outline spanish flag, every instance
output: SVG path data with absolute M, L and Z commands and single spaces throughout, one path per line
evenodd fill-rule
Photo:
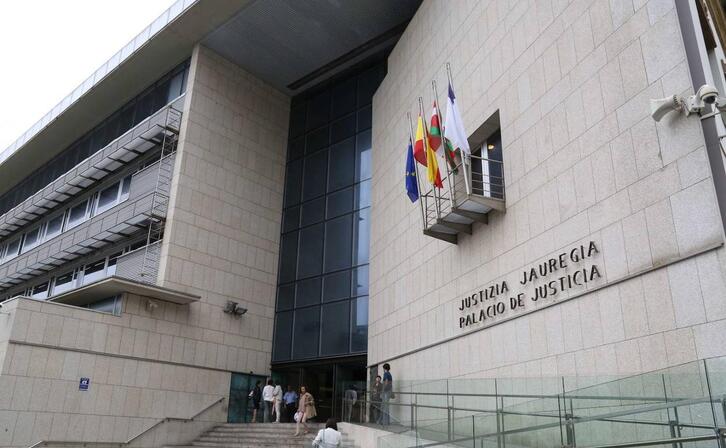
M 429 143 L 428 133 L 425 124 L 421 115 L 419 114 L 417 126 L 415 147 L 414 152 L 414 156 L 416 156 L 416 149 L 420 148 L 421 150 L 425 151 L 426 159 L 427 175 L 428 181 L 438 188 L 442 188 L 443 186 L 435 153 Z

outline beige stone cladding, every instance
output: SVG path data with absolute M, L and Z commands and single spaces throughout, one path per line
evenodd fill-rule
M 423 3 L 389 58 L 388 74 L 373 100 L 373 197 L 369 347 L 369 365 L 390 360 L 397 379 L 623 374 L 646 371 L 706 357 L 726 355 L 726 251 L 699 117 L 671 114 L 658 124 L 649 115 L 649 99 L 693 91 L 673 0 L 481 1 L 429 1 Z M 491 212 L 489 225 L 475 224 L 472 235 L 461 235 L 456 246 L 422 235 L 419 209 L 406 198 L 403 182 L 408 125 L 406 112 L 416 113 L 419 94 L 430 108 L 432 78 L 445 93 L 445 62 L 451 63 L 457 97 L 469 134 L 496 112 L 500 111 L 506 188 L 506 214 Z M 600 251 L 592 259 L 603 275 L 586 286 L 569 289 L 550 303 L 528 304 L 529 312 L 460 329 L 458 305 L 463 298 L 506 278 L 513 293 L 524 270 L 593 240 Z
M 129 295 L 124 301 L 122 314 L 118 316 L 70 306 L 27 299 L 13 299 L 4 303 L 0 320 L 0 338 L 9 341 L 4 361 L 0 365 L 0 447 L 26 447 L 41 440 L 102 441 L 124 442 L 166 417 L 189 418 L 229 392 L 230 373 L 219 369 L 193 367 L 192 364 L 213 366 L 209 359 L 194 359 L 199 342 L 194 328 L 187 325 L 188 309 L 184 306 L 155 301 L 160 306 L 152 311 L 146 308 L 147 298 Z M 79 390 L 80 378 L 90 378 L 88 391 Z
M 275 297 L 289 109 L 289 98 L 205 47 L 199 45 L 193 53 L 184 114 L 172 187 L 169 218 L 162 250 L 160 285 L 202 296 L 200 302 L 190 305 L 186 323 L 195 328 L 197 344 L 191 348 L 193 360 L 209 359 L 217 367 L 234 371 L 264 373 L 269 372 Z M 249 310 L 243 317 L 233 317 L 222 312 L 227 301 L 235 301 Z

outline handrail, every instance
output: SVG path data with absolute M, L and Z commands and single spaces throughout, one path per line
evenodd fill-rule
M 30 448 L 36 448 L 48 444 L 80 446 L 83 447 L 89 446 L 100 447 L 122 447 L 127 446 L 150 431 L 163 423 L 172 421 L 189 422 L 193 421 L 198 417 L 213 407 L 224 401 L 227 398 L 223 396 L 219 398 L 189 418 L 166 417 L 158 421 L 135 436 L 129 439 L 125 442 L 91 442 L 69 441 L 39 441 L 29 447 Z

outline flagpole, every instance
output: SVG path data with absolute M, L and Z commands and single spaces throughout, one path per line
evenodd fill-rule
M 437 188 L 434 181 L 432 184 L 432 189 L 434 200 L 435 207 L 437 215 L 437 219 L 441 219 L 440 203 L 439 202 L 437 192 Z M 428 138 L 428 132 L 426 124 L 424 119 L 423 127 L 424 149 L 427 157 L 428 155 L 428 147 L 429 143 Z M 425 116 L 425 112 L 422 97 L 418 97 L 419 103 L 420 115 L 423 121 Z M 430 161 L 429 163 L 427 159 L 427 171 Z M 427 178 L 428 176 L 428 171 L 427 172 Z
M 450 207 L 453 212 L 455 204 L 454 190 L 452 187 L 451 177 L 453 176 L 453 172 L 449 166 L 447 155 L 446 139 L 444 133 L 444 124 L 440 112 L 440 104 L 438 100 L 438 94 L 435 80 L 432 80 L 432 85 L 433 93 L 436 105 L 436 112 L 439 123 L 441 138 L 441 146 L 443 150 L 444 158 L 444 163 L 446 167 L 447 175 L 447 181 L 450 194 Z
M 414 167 L 417 187 L 419 194 L 419 202 L 422 218 L 424 230 L 426 227 L 426 221 L 423 202 L 424 201 L 422 191 L 420 185 L 418 170 L 418 163 L 414 158 Z M 407 115 L 409 123 L 409 140 L 411 145 L 411 149 L 413 152 L 413 146 L 415 142 L 413 138 L 413 132 L 411 116 L 410 112 L 407 112 Z
M 467 169 L 468 162 L 470 162 L 469 158 L 469 154 L 464 151 L 460 149 L 461 156 L 462 160 L 462 167 L 464 171 L 464 175 L 465 185 L 467 195 L 472 195 L 472 189 L 470 183 L 470 176 L 471 172 L 470 165 Z M 453 90 L 453 77 L 451 73 L 451 65 L 447 61 L 446 66 L 446 71 L 449 84 Z

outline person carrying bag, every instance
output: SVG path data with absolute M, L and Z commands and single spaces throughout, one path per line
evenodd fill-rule
M 316 437 L 313 441 L 313 447 L 318 448 L 337 448 L 341 446 L 342 442 L 342 434 L 338 431 L 337 422 L 334 418 L 329 418 L 326 423 L 326 428 L 319 431 Z

